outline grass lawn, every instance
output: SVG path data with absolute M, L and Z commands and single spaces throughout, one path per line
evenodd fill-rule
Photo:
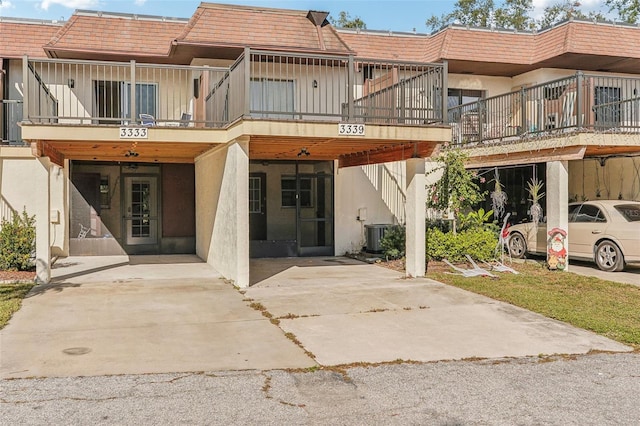
M 477 277 L 467 278 L 461 276 L 442 272 L 449 269 L 429 262 L 427 277 L 448 284 L 512 304 L 602 335 L 640 350 L 640 287 L 607 281 L 566 272 L 550 271 L 539 264 L 513 264 L 520 274 L 496 273 L 500 278 Z
M 22 300 L 33 286 L 33 283 L 24 283 L 22 284 L 0 284 L 0 329 L 2 329 L 9 321 L 13 313 L 17 311 L 21 306 Z

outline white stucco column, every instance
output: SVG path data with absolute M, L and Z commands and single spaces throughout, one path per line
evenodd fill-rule
M 215 149 L 196 158 L 195 168 L 196 178 L 196 253 L 226 278 L 234 281 L 237 287 L 247 287 L 249 283 L 249 206 L 248 202 L 249 174 L 248 137 L 243 137 Z
M 425 184 L 425 160 L 421 158 L 411 158 L 406 161 L 406 277 L 421 277 L 425 275 L 426 267 L 425 212 L 426 193 Z
M 564 242 L 568 252 L 569 237 L 568 232 L 568 161 L 552 161 L 546 163 L 546 197 L 547 229 L 548 231 L 554 228 L 559 228 L 567 232 Z M 565 270 L 568 270 L 569 262 L 567 257 Z
M 249 138 L 244 137 L 237 140 L 235 144 L 230 148 L 230 152 L 234 157 L 236 167 L 235 171 L 236 189 L 236 218 L 237 222 L 236 241 L 236 254 L 237 258 L 236 271 L 236 284 L 238 287 L 245 288 L 249 286 L 249 258 L 250 254 L 249 245 L 249 201 L 248 197 L 249 191 Z
M 39 164 L 35 169 L 33 179 L 35 186 L 36 203 L 34 212 L 36 220 L 36 278 L 38 283 L 49 283 L 51 276 L 51 256 L 50 237 L 51 233 L 50 224 L 50 163 L 48 158 L 44 157 L 37 160 Z

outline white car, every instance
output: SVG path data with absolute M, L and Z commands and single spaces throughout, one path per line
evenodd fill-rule
M 622 271 L 626 263 L 640 263 L 640 202 L 617 200 L 596 200 L 569 204 L 568 211 L 568 253 L 570 258 L 595 262 L 600 269 L 606 271 Z M 527 253 L 546 254 L 548 238 L 546 224 L 542 222 L 536 226 L 532 223 L 524 223 L 511 226 L 507 242 L 510 255 L 516 258 L 523 258 Z

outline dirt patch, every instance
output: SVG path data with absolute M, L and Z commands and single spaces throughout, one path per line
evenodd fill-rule
M 19 281 L 26 282 L 31 282 L 35 280 L 36 275 L 35 271 L 8 271 L 0 270 L 0 282 L 15 282 Z
M 427 273 L 431 273 L 452 272 L 451 268 L 443 262 L 437 261 L 429 261 L 426 266 L 427 270 Z M 399 259 L 397 260 L 393 260 L 385 261 L 385 260 L 378 262 L 379 265 L 395 271 L 401 272 L 405 272 L 405 264 L 403 259 Z

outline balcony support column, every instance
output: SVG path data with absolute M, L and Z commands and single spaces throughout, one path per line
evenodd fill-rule
M 566 253 L 564 257 L 566 261 L 563 270 L 567 271 L 569 266 L 568 257 L 569 237 L 568 232 L 568 161 L 565 160 L 561 161 L 552 161 L 546 163 L 546 199 L 547 221 L 547 230 L 550 231 L 556 228 L 565 232 L 563 240 Z M 553 255 L 548 252 L 547 257 L 548 262 L 556 262 L 549 258 Z
M 34 176 L 37 203 L 34 212 L 36 219 L 35 228 L 36 226 L 36 279 L 39 284 L 48 284 L 51 278 L 51 246 L 50 241 L 51 237 L 50 222 L 50 172 L 51 166 L 48 157 L 42 157 L 35 160 L 40 163 L 36 170 L 36 176 Z
M 406 273 L 406 277 L 421 277 L 425 275 L 426 267 L 426 248 L 425 221 L 426 217 L 425 210 L 426 195 L 425 178 L 425 160 L 421 158 L 411 158 L 406 161 Z

